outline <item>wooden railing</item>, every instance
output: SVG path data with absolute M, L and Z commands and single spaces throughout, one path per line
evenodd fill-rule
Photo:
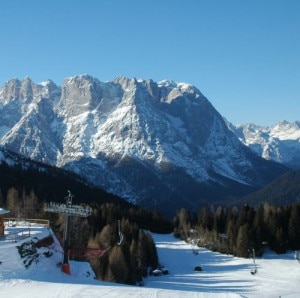
M 19 225 L 26 226 L 38 226 L 49 227 L 49 220 L 42 219 L 38 219 L 12 218 L 4 218 L 5 225 L 8 226 L 14 226 L 12 225 L 21 226 Z
M 30 232 L 31 228 L 25 228 L 23 229 L 19 229 L 15 232 L 10 232 L 10 233 L 0 237 L 2 237 L 6 240 L 10 240 L 16 242 L 17 242 L 17 240 L 23 239 L 29 237 L 30 237 Z

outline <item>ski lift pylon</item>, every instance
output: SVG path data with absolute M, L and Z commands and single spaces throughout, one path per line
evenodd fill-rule
M 191 243 L 192 245 L 192 251 L 194 255 L 198 255 L 199 253 L 197 249 L 196 248 L 196 243 L 195 239 L 192 239 Z
M 294 255 L 295 259 L 299 261 L 300 263 L 300 250 L 296 250 Z
M 252 255 L 254 268 L 253 269 L 252 268 L 250 272 L 253 276 L 254 275 L 257 273 L 257 266 L 255 262 L 255 249 L 252 249 Z

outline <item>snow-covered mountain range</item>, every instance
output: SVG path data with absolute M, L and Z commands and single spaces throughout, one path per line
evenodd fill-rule
M 156 83 L 151 80 L 140 80 L 121 77 L 109 82 L 102 82 L 86 74 L 65 79 L 60 87 L 49 80 L 36 85 L 27 77 L 21 81 L 16 79 L 8 81 L 0 90 L 0 144 L 13 151 L 35 160 L 68 169 L 79 174 L 91 183 L 135 203 L 166 210 L 182 207 L 195 207 L 208 200 L 221 201 L 232 195 L 244 194 L 269 182 L 286 170 L 283 166 L 263 159 L 255 154 L 230 131 L 222 117 L 196 87 L 187 84 L 164 81 Z
M 249 124 L 233 126 L 232 124 L 228 123 L 228 127 L 234 132 L 241 141 L 259 155 L 268 160 L 272 160 L 278 162 L 295 169 L 300 169 L 300 122 L 296 121 L 292 123 L 286 121 L 282 121 L 275 125 L 268 127 L 259 126 L 254 124 Z

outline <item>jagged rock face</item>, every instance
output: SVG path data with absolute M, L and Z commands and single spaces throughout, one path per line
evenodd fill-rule
M 230 129 L 236 134 L 241 141 L 259 155 L 268 160 L 272 160 L 283 164 L 291 168 L 300 169 L 300 122 L 297 121 L 290 124 L 288 121 L 283 121 L 270 127 L 265 127 L 252 124 L 240 125 L 236 126 L 230 125 Z
M 37 85 L 26 78 L 22 81 L 10 80 L 0 91 L 0 143 L 9 149 L 37 160 L 69 169 L 78 173 L 92 183 L 131 201 L 152 207 L 167 208 L 198 206 L 202 199 L 224 199 L 227 195 L 234 194 L 237 188 L 245 190 L 262 185 L 284 171 L 282 167 L 259 158 L 243 145 L 229 129 L 221 116 L 197 88 L 187 84 L 168 81 L 156 83 L 151 80 L 140 80 L 121 77 L 109 82 L 104 83 L 91 76 L 84 75 L 65 79 L 60 89 L 51 80 Z M 216 195 L 216 190 L 223 190 L 220 194 Z
M 47 81 L 40 85 L 34 84 L 29 78 L 25 78 L 21 83 L 19 80 L 12 80 L 6 83 L 0 94 L 0 111 L 1 115 L 0 126 L 0 130 L 1 144 L 7 145 L 7 148 L 13 151 L 24 155 L 33 159 L 50 163 L 55 164 L 61 146 L 59 140 L 56 139 L 55 131 L 56 127 L 52 128 L 52 124 L 57 121 L 53 109 L 55 101 L 60 94 L 59 88 L 51 81 Z

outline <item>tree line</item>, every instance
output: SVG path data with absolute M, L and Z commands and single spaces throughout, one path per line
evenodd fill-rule
M 150 232 L 171 233 L 173 228 L 171 221 L 164 218 L 158 211 L 153 211 L 129 204 L 105 203 L 100 204 L 93 202 L 88 205 L 92 208 L 92 214 L 87 218 L 73 217 L 69 217 L 70 237 L 69 247 L 71 252 L 70 257 L 77 260 L 84 260 L 89 261 L 95 273 L 97 279 L 105 281 L 130 284 L 142 283 L 143 279 L 160 266 L 155 244 Z M 38 196 L 33 189 L 27 192 L 25 188 L 19 189 L 12 187 L 6 191 L 6 195 L 0 190 L 0 204 L 10 211 L 7 217 L 28 218 L 44 218 L 50 220 L 51 226 L 63 246 L 64 216 L 53 213 L 45 212 L 43 208 L 45 201 Z M 105 253 L 89 254 L 89 251 L 101 251 Z M 120 243 L 120 232 L 122 235 L 122 243 Z M 62 199 L 61 203 L 65 203 Z
M 131 284 L 137 284 L 142 283 L 143 279 L 153 270 L 159 267 L 159 262 L 155 244 L 152 238 L 150 231 L 140 229 L 138 225 L 125 217 L 119 220 L 117 218 L 109 216 L 109 220 L 105 222 L 100 218 L 104 209 L 111 211 L 117 207 L 112 204 L 108 204 L 105 206 L 94 206 L 92 215 L 86 219 L 78 217 L 69 217 L 70 238 L 69 247 L 70 249 L 68 253 L 71 259 L 82 261 L 89 261 L 97 279 L 104 281 Z M 60 216 L 53 227 L 61 243 L 62 243 L 63 224 L 63 218 Z
M 160 267 L 159 261 L 155 244 L 152 237 L 151 232 L 171 233 L 173 228 L 171 221 L 164 218 L 160 213 L 141 208 L 131 208 L 125 209 L 116 204 L 110 203 L 100 204 L 92 204 L 92 215 L 86 219 L 78 218 L 71 218 L 71 240 L 70 247 L 81 250 L 86 248 L 98 250 L 103 250 L 98 254 L 94 254 L 90 255 L 87 250 L 85 257 L 90 263 L 95 273 L 97 279 L 105 281 L 130 284 L 139 284 L 154 270 Z M 62 220 L 57 220 L 57 228 L 61 229 L 63 227 Z M 120 232 L 122 236 L 122 241 L 120 238 Z
M 243 257 L 249 257 L 252 249 L 255 249 L 257 255 L 261 256 L 267 247 L 279 254 L 285 253 L 289 250 L 300 250 L 300 202 L 295 204 L 284 206 L 278 206 L 267 204 L 263 204 L 256 208 L 246 204 L 240 208 L 234 207 L 226 208 L 220 207 L 216 208 L 213 206 L 209 207 L 202 207 L 196 215 L 189 212 L 185 209 L 181 209 L 176 215 L 173 220 L 174 227 L 174 235 L 199 246 L 205 247 L 211 250 Z
M 257 255 L 263 254 L 264 248 L 268 246 L 277 253 L 284 253 L 288 250 L 300 250 L 300 203 L 281 206 L 263 204 L 255 208 L 247 204 L 240 208 L 234 207 L 202 207 L 196 214 L 183 209 L 178 211 L 172 222 L 162 216 L 159 212 L 146 209 L 135 206 L 117 197 L 100 190 L 91 188 L 82 182 L 66 172 L 50 168 L 45 171 L 37 171 L 33 169 L 24 170 L 20 167 L 12 168 L 5 164 L 0 166 L 1 179 L 0 184 L 0 205 L 10 210 L 9 217 L 18 217 L 25 218 L 36 217 L 49 219 L 58 237 L 62 239 L 63 218 L 57 215 L 43 212 L 43 206 L 44 202 L 54 201 L 63 203 L 66 195 L 66 184 L 76 196 L 75 204 L 89 204 L 93 211 L 91 216 L 86 219 L 71 217 L 71 247 L 85 252 L 88 247 L 100 250 L 108 249 L 106 253 L 96 258 L 90 255 L 84 257 L 90 261 L 98 279 L 133 284 L 139 282 L 154 269 L 160 266 L 155 246 L 150 232 L 167 233 L 174 231 L 174 235 L 199 246 L 203 246 L 212 250 L 244 257 L 249 257 L 249 250 L 255 249 Z M 118 221 L 120 221 L 120 229 L 125 238 L 119 246 Z

